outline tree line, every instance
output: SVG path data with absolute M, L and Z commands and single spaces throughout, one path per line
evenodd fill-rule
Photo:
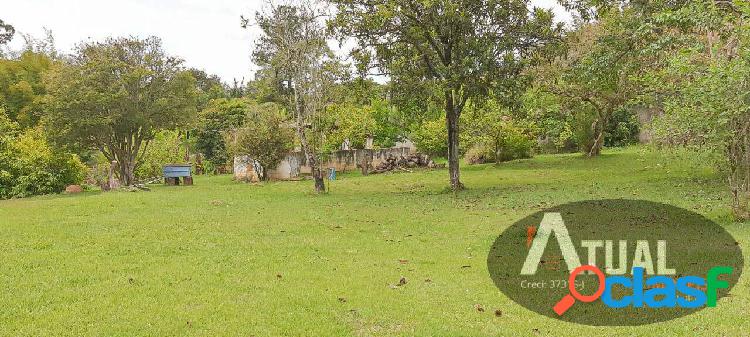
M 748 3 L 709 0 L 647 1 L 565 0 L 559 2 L 575 17 L 568 25 L 557 22 L 551 10 L 536 8 L 522 0 L 333 0 L 326 2 L 307 0 L 268 4 L 263 11 L 241 19 L 241 27 L 256 26 L 262 31 L 251 56 L 260 69 L 253 80 L 228 85 L 202 71 L 183 67 L 182 60 L 165 53 L 158 38 L 116 38 L 80 44 L 70 55 L 59 55 L 45 43 L 31 43 L 22 53 L 3 53 L 0 65 L 0 127 L 2 131 L 2 197 L 51 192 L 81 176 L 76 166 L 115 162 L 120 180 L 129 185 L 158 172 L 159 165 L 168 160 L 194 161 L 206 172 L 226 172 L 233 156 L 247 153 L 266 168 L 273 168 L 290 149 L 300 149 L 311 167 L 315 191 L 325 191 L 321 161 L 345 140 L 359 147 L 370 136 L 380 148 L 408 139 L 414 141 L 420 151 L 447 159 L 450 187 L 457 191 L 463 188 L 459 164 L 462 157 L 469 163 L 511 160 L 542 152 L 579 151 L 588 157 L 597 157 L 604 148 L 637 142 L 639 134 L 647 134 L 654 145 L 665 148 L 688 147 L 707 155 L 727 178 L 736 216 L 750 218 L 750 120 L 746 91 L 748 74 Z M 67 178 L 29 174 L 31 166 L 51 167 L 52 163 L 68 162 Z M 330 46 L 335 40 L 356 45 L 345 58 L 336 54 Z M 0 44 L 8 41 L 15 32 L 11 25 L 0 22 Z M 25 180 L 26 187 L 7 187 Z M 29 151 L 32 139 L 40 151 Z M 27 159 L 16 158 L 28 151 Z

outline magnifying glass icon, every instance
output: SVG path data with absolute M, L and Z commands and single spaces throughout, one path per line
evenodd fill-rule
M 563 315 L 577 300 L 588 303 L 594 301 L 600 297 L 604 291 L 605 287 L 605 276 L 601 270 L 592 265 L 582 265 L 572 271 L 568 281 L 569 294 L 565 295 L 561 300 L 556 303 L 553 309 L 559 316 Z M 575 282 L 577 275 L 585 271 L 590 271 L 595 273 L 598 278 L 598 286 L 597 291 L 593 294 L 588 296 L 582 295 L 575 289 Z

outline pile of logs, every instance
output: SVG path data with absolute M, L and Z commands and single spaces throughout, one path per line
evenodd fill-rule
M 406 157 L 400 156 L 398 157 L 390 156 L 384 161 L 375 167 L 371 172 L 373 174 L 389 172 L 396 170 L 411 172 L 409 168 L 423 167 L 432 168 L 441 168 L 445 166 L 444 164 L 437 164 L 426 155 L 420 154 L 412 154 Z

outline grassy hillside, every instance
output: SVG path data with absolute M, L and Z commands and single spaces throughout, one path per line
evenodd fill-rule
M 627 336 L 699 335 L 706 336 L 749 336 L 750 294 L 748 276 L 744 274 L 730 296 L 721 300 L 718 307 L 672 321 L 633 328 L 597 328 L 566 323 L 540 316 L 510 301 L 496 289 L 487 272 L 486 254 L 496 236 L 516 220 L 545 207 L 570 201 L 598 198 L 627 198 L 660 201 L 693 210 L 721 223 L 735 237 L 746 252 L 750 241 L 750 224 L 730 221 L 729 196 L 722 180 L 709 167 L 672 155 L 665 157 L 642 148 L 608 151 L 601 158 L 585 159 L 577 155 L 544 156 L 500 165 L 465 166 L 461 174 L 468 190 L 457 195 L 446 192 L 446 170 L 361 177 L 350 173 L 331 183 L 329 195 L 311 196 L 312 182 L 277 182 L 256 186 L 233 182 L 229 176 L 198 177 L 192 187 L 155 186 L 151 192 L 121 192 L 50 196 L 0 202 L 0 335 L 100 336 L 170 335 L 219 336 L 390 336 L 394 335 L 467 336 L 577 336 L 599 334 Z M 403 276 L 409 282 L 395 287 Z

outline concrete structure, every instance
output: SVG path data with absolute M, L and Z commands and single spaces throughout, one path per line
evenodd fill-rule
M 385 161 L 390 156 L 397 157 L 406 157 L 413 152 L 413 149 L 408 147 L 393 147 L 395 148 L 377 149 L 370 150 L 366 149 L 342 150 L 331 153 L 321 166 L 325 171 L 329 168 L 335 168 L 337 172 L 344 172 L 357 169 L 359 165 L 366 156 L 371 153 L 372 157 L 371 165 L 374 167 Z M 307 164 L 306 158 L 302 152 L 295 151 L 288 154 L 277 167 L 268 171 L 268 178 L 276 180 L 287 180 L 301 178 L 302 176 L 311 174 L 311 169 Z M 256 182 L 260 181 L 262 169 L 258 163 L 247 156 L 234 157 L 234 179 L 252 182 Z

